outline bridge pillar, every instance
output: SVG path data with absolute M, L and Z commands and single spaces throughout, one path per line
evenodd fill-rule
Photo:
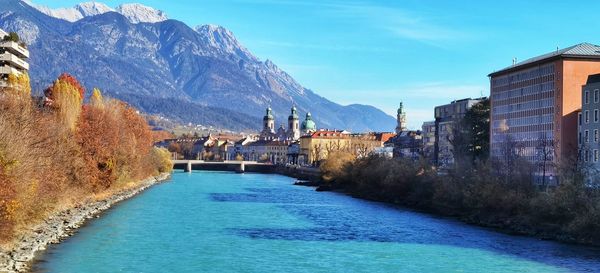
M 186 166 L 184 172 L 192 172 L 192 165 L 190 161 L 188 161 Z
M 238 169 L 235 171 L 238 173 L 244 173 L 245 171 L 245 163 L 243 162 L 241 162 Z

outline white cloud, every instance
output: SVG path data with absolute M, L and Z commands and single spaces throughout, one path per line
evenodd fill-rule
M 338 6 L 333 9 L 333 13 L 338 16 L 360 21 L 364 23 L 368 24 L 377 29 L 385 31 L 400 38 L 418 41 L 434 45 L 439 45 L 434 42 L 464 39 L 470 36 L 465 33 L 450 28 L 427 17 L 404 9 L 366 4 L 347 4 Z
M 471 33 L 449 27 L 447 22 L 442 22 L 433 17 L 420 13 L 401 8 L 375 4 L 362 1 L 320 1 L 270 0 L 237 0 L 238 3 L 272 5 L 303 6 L 307 6 L 317 13 L 330 18 L 346 20 L 354 24 L 358 23 L 403 39 L 412 40 L 439 47 L 443 47 L 443 42 L 464 40 L 471 37 Z

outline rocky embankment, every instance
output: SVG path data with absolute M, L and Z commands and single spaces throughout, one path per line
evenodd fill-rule
M 0 249 L 0 273 L 26 272 L 34 259 L 37 251 L 45 250 L 48 245 L 59 243 L 66 238 L 72 235 L 76 229 L 80 227 L 85 221 L 96 217 L 102 212 L 108 209 L 114 204 L 132 197 L 150 187 L 156 184 L 166 180 L 171 176 L 168 172 L 155 177 L 149 178 L 143 181 L 137 186 L 133 188 L 123 190 L 101 200 L 96 200 L 85 202 L 69 209 L 55 213 L 49 217 L 42 223 L 29 229 L 22 234 L 9 249 Z

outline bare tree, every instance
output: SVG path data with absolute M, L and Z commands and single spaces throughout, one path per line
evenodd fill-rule
M 537 164 L 541 170 L 542 174 L 542 181 L 541 185 L 545 190 L 546 186 L 546 175 L 548 170 L 553 168 L 554 166 L 555 151 L 554 146 L 555 143 L 554 140 L 544 133 L 540 133 L 540 135 L 537 141 L 536 150 Z

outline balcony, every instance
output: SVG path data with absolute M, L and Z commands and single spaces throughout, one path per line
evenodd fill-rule
M 15 42 L 11 41 L 0 41 L 0 49 L 3 49 L 7 51 L 11 52 L 21 58 L 29 58 L 29 51 L 24 47 Z
M 18 69 L 21 70 L 29 70 L 29 64 L 23 60 L 12 54 L 7 52 L 0 54 L 0 64 L 3 62 L 8 63 L 8 65 Z
M 21 75 L 22 73 L 22 72 L 10 66 L 6 65 L 2 66 L 0 66 L 0 75 L 6 75 L 10 74 Z

